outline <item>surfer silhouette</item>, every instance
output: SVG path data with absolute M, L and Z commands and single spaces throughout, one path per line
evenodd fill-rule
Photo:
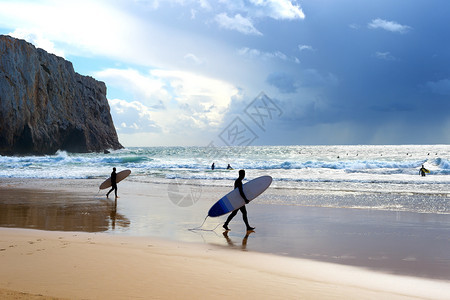
M 426 177 L 426 173 L 427 169 L 423 167 L 425 166 L 423 164 L 420 170 L 419 169 L 419 174 L 424 177 L 425 175 Z
M 247 232 L 252 230 L 256 228 L 250 226 L 248 221 L 246 208 L 244 204 L 242 207 L 231 212 L 223 226 L 224 230 L 230 230 L 228 227 L 229 222 L 232 220 L 239 210 L 241 211 L 243 218 L 243 220 L 247 228 Z M 249 202 L 243 191 L 242 184 L 243 186 L 242 181 L 245 177 L 245 170 L 239 170 L 239 175 L 238 179 L 235 180 L 234 186 L 235 190 L 237 187 L 241 196 L 244 200 L 247 205 Z
M 213 162 L 211 166 L 211 170 L 214 170 L 215 168 L 215 163 Z
M 227 170 L 232 169 L 233 169 L 229 163 L 227 166 Z
M 117 187 L 116 178 L 117 172 L 116 174 L 116 169 L 117 168 L 113 167 L 113 172 L 111 174 L 111 184 L 112 188 L 111 189 L 106 195 L 108 198 L 109 196 L 109 195 L 114 189 L 115 193 L 115 197 L 116 199 L 118 198 L 117 193 Z

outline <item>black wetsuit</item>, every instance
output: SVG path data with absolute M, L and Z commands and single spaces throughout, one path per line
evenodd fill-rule
M 244 204 L 242 207 L 233 211 L 228 217 L 224 225 L 224 228 L 227 228 L 228 224 L 232 220 L 239 210 L 241 211 L 245 225 L 247 226 L 247 230 L 250 230 L 255 229 L 249 225 L 247 214 L 246 207 Z M 243 191 L 242 184 L 242 178 L 237 178 L 234 184 L 235 189 L 238 188 L 241 196 L 245 201 L 248 204 L 248 200 L 245 195 Z
M 421 176 L 426 176 L 426 172 L 425 171 L 426 169 L 422 167 L 419 172 Z
M 110 193 L 114 190 L 115 191 L 115 195 L 117 199 L 117 189 L 116 176 L 117 174 L 114 170 L 111 174 L 111 187 L 112 187 L 110 191 L 107 194 L 108 197 Z

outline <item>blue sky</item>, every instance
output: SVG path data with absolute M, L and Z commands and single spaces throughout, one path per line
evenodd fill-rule
M 106 83 L 112 116 L 121 142 L 126 146 L 188 145 L 226 144 L 223 133 L 239 123 L 256 137 L 251 139 L 253 144 L 272 145 L 357 144 L 450 144 L 450 41 L 448 37 L 450 2 L 442 0 L 400 0 L 396 1 L 322 0 L 288 1 L 251 0 L 241 1 L 206 0 L 66 1 L 0 1 L 0 33 L 24 39 L 37 46 L 71 61 L 79 74 L 91 76 Z M 261 105 L 261 92 L 265 93 L 274 109 L 261 114 L 266 117 L 262 126 L 248 113 Z

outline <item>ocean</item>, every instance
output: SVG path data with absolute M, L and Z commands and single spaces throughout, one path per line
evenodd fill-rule
M 264 175 L 271 175 L 274 181 L 271 187 L 283 191 L 278 197 L 262 197 L 262 203 L 269 204 L 328 207 L 365 208 L 381 210 L 445 214 L 450 214 L 450 145 L 356 145 L 354 146 L 258 146 L 234 147 L 136 147 L 113 151 L 108 154 L 90 153 L 82 154 L 59 151 L 55 155 L 37 156 L 0 156 L 0 178 L 84 179 L 96 179 L 101 180 L 108 177 L 114 166 L 119 170 L 132 169 L 132 174 L 127 181 L 162 183 L 169 182 L 187 182 L 191 185 L 231 186 L 237 177 L 237 170 L 245 168 L 247 180 Z M 423 165 L 431 172 L 424 177 L 419 175 L 419 169 Z M 214 161 L 216 170 L 211 170 L 211 165 Z M 227 170 L 228 163 L 235 170 Z

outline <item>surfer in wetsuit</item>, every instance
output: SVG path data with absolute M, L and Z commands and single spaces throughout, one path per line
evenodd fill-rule
M 424 168 L 424 166 L 423 164 L 420 170 L 419 169 L 419 174 L 424 177 L 425 175 L 426 177 L 426 173 L 427 169 Z
M 215 168 L 215 163 L 213 162 L 211 166 L 211 170 L 214 170 Z
M 230 164 L 228 164 L 227 169 L 228 170 L 233 169 Z
M 112 188 L 111 189 L 106 195 L 108 198 L 109 196 L 109 195 L 114 189 L 115 193 L 115 197 L 116 199 L 118 198 L 117 194 L 117 190 L 116 175 L 116 169 L 117 168 L 113 167 L 113 172 L 111 174 L 111 184 Z
M 228 217 L 226 221 L 222 227 L 226 230 L 230 230 L 228 227 L 229 222 L 232 220 L 239 210 L 241 211 L 243 218 L 245 224 L 248 232 L 256 228 L 250 226 L 248 221 L 246 208 L 244 204 L 242 207 L 233 211 Z M 239 175 L 238 179 L 235 180 L 234 186 L 235 190 L 237 187 L 241 196 L 244 200 L 247 205 L 249 202 L 243 191 L 242 185 L 242 181 L 245 177 L 245 170 L 239 170 Z

